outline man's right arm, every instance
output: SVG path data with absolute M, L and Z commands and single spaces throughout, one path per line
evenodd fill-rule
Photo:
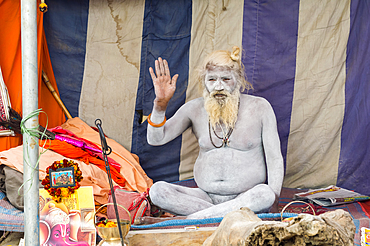
M 148 117 L 147 140 L 150 145 L 162 145 L 172 140 L 182 133 L 184 126 L 186 130 L 189 125 L 191 120 L 187 119 L 186 114 L 182 113 L 176 113 L 167 123 L 166 121 L 165 114 L 168 103 L 173 96 L 176 88 L 176 84 L 178 76 L 177 74 L 171 78 L 168 64 L 166 60 L 162 60 L 160 57 L 155 62 L 155 72 L 150 66 L 149 70 L 153 83 L 156 97 L 154 101 L 153 109 L 152 113 Z M 183 127 L 180 127 L 181 124 Z
M 188 118 L 189 105 L 185 104 L 169 119 L 165 123 L 163 126 L 158 127 L 148 124 L 147 131 L 147 140 L 150 145 L 156 146 L 165 144 L 174 139 L 183 133 L 187 128 L 191 126 L 191 121 L 189 117 Z M 155 125 L 159 125 L 165 121 L 165 111 L 158 111 L 154 107 L 149 120 Z

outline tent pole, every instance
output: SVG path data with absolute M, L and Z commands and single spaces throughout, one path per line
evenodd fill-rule
M 38 108 L 38 75 L 37 52 L 37 0 L 21 0 L 21 40 L 22 62 L 22 113 L 23 117 L 27 117 Z M 38 150 L 38 139 L 30 137 L 28 133 L 23 133 L 23 143 L 24 193 L 24 208 L 25 218 L 24 223 L 25 237 L 25 246 L 40 245 L 39 232 L 39 176 L 38 165 L 36 166 L 39 153 Z M 25 128 L 37 128 L 39 124 L 37 114 L 25 122 Z

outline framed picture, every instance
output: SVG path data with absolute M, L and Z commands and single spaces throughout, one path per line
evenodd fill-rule
M 67 167 L 65 168 L 60 168 L 55 170 L 49 169 L 50 183 L 51 188 L 70 187 L 71 187 L 75 186 L 75 182 L 74 167 Z

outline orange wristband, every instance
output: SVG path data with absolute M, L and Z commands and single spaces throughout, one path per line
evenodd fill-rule
M 148 122 L 151 126 L 156 127 L 161 127 L 165 124 L 166 120 L 166 115 L 163 122 L 158 124 L 153 123 L 150 119 L 151 114 L 150 113 L 147 119 Z

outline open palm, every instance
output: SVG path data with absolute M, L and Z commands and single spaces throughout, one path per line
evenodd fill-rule
M 177 83 L 178 74 L 175 75 L 171 78 L 170 72 L 167 61 L 159 57 L 155 62 L 155 74 L 151 66 L 149 69 L 150 74 L 152 79 L 155 91 L 156 99 L 155 98 L 155 103 L 164 110 L 166 108 L 169 101 L 173 96 L 176 89 L 176 81 Z

